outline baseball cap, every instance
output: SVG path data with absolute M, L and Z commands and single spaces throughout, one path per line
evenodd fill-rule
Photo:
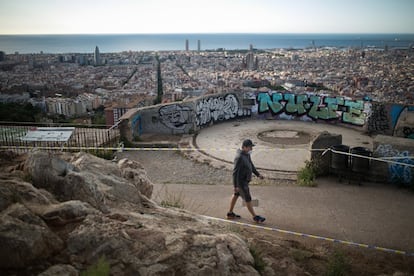
M 247 139 L 243 141 L 242 146 L 243 147 L 252 147 L 256 145 L 249 139 Z

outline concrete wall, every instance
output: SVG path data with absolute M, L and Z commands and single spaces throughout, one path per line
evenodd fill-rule
M 121 129 L 121 135 L 127 139 L 133 141 L 143 133 L 178 134 L 192 133 L 204 127 L 207 127 L 213 124 L 234 119 L 251 116 L 251 106 L 243 107 L 242 103 L 241 94 L 233 93 L 221 94 L 201 97 L 188 102 L 178 102 L 141 108 L 131 110 L 121 118 L 122 122 L 120 125 Z
M 202 128 L 218 123 L 248 117 L 259 119 L 292 120 L 308 121 L 333 124 L 352 128 L 373 134 L 380 134 L 391 135 L 412 139 L 405 139 L 379 135 L 375 142 L 374 153 L 377 157 L 396 157 L 404 163 L 413 164 L 414 160 L 407 157 L 414 154 L 414 106 L 409 106 L 394 104 L 386 104 L 324 95 L 283 93 L 279 92 L 235 92 L 222 94 L 209 95 L 183 102 L 178 102 L 135 109 L 131 110 L 121 118 L 120 128 L 122 137 L 130 141 L 136 141 L 139 136 L 145 133 L 176 134 L 194 133 Z M 387 179 L 391 182 L 399 182 L 405 185 L 413 185 L 414 174 L 412 169 L 399 165 L 380 162 L 371 162 L 370 179 L 377 178 L 381 180 Z
M 368 132 L 372 134 L 379 134 L 414 139 L 414 105 L 405 105 L 389 103 L 373 103 L 372 105 L 371 112 L 366 123 Z
M 295 120 L 334 124 L 352 128 L 372 134 L 381 134 L 414 139 L 414 106 L 410 106 L 395 104 L 386 104 L 352 99 L 343 97 L 312 94 L 294 94 L 287 92 L 233 92 L 235 93 L 218 94 L 201 97 L 187 102 L 178 102 L 136 109 L 122 117 L 122 120 L 127 120 L 133 137 L 149 132 L 153 133 L 172 134 L 191 133 L 215 123 L 246 117 L 253 117 L 257 119 Z
M 410 139 L 381 135 L 377 135 L 374 140 L 374 146 L 373 157 L 386 158 L 391 161 L 397 161 L 398 163 L 375 161 L 371 162 L 371 175 L 377 179 L 375 180 L 381 181 L 388 180 L 388 182 L 399 185 L 409 186 L 414 188 L 414 165 L 414 159 L 412 158 L 414 155 L 414 139 Z

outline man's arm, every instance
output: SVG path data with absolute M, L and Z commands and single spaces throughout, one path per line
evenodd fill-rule
M 258 177 L 262 179 L 264 178 L 257 170 L 252 161 L 251 162 L 251 158 L 250 160 L 252 168 L 252 172 Z

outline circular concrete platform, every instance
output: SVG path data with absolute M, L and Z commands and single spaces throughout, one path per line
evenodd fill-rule
M 236 121 L 218 124 L 212 126 L 201 130 L 195 139 L 195 144 L 207 158 L 213 158 L 228 164 L 233 162 L 237 149 L 240 148 L 243 140 L 248 138 L 253 140 L 256 145 L 252 154 L 252 160 L 257 168 L 272 171 L 295 172 L 304 166 L 306 160 L 310 160 L 310 144 L 319 133 L 326 131 L 336 134 L 341 134 L 343 138 L 342 143 L 351 147 L 361 146 L 372 149 L 372 138 L 356 130 L 328 124 L 296 121 L 266 120 L 247 120 L 243 121 Z

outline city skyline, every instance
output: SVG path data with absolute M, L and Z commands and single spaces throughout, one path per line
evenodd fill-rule
M 382 0 L 378 1 L 370 0 L 363 1 L 353 0 L 317 0 L 309 1 L 303 0 L 291 1 L 249 0 L 231 1 L 227 0 L 195 1 L 184 0 L 170 1 L 157 0 L 151 1 L 135 1 L 131 0 L 115 1 L 110 0 L 94 1 L 63 1 L 41 0 L 37 1 L 19 0 L 9 0 L 0 2 L 0 34 L 90 34 L 169 33 L 414 33 L 414 18 L 412 14 L 414 7 L 414 1 L 408 0 Z

